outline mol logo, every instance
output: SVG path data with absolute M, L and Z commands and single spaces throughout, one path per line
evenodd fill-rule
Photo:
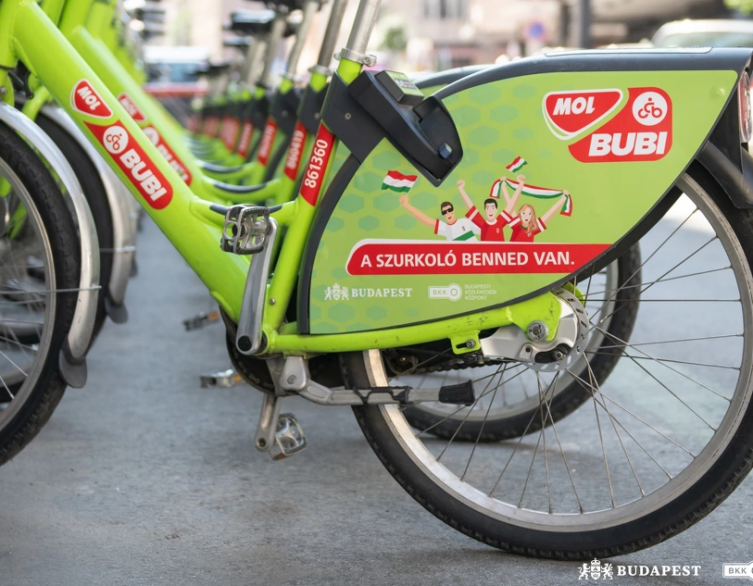
M 670 151 L 672 144 L 672 100 L 664 90 L 654 87 L 628 88 L 628 99 L 611 119 L 567 148 L 576 160 L 586 163 L 655 161 L 661 159 Z M 582 92 L 562 92 L 549 94 L 545 97 L 544 104 L 547 123 L 555 136 L 563 140 L 571 139 L 588 128 L 595 127 L 622 102 L 622 95 L 613 103 L 604 96 L 611 95 L 613 101 L 620 90 L 604 90 L 599 98 L 599 92 L 594 90 Z M 565 96 L 556 94 L 571 94 Z
M 71 104 L 74 109 L 83 114 L 97 118 L 109 118 L 113 115 L 110 107 L 104 102 L 88 80 L 82 78 L 74 87 L 71 94 Z
M 147 117 L 134 101 L 130 97 L 127 93 L 124 92 L 119 95 L 117 99 L 125 109 L 132 119 L 138 123 L 143 123 L 147 121 Z
M 623 93 L 620 89 L 605 89 L 597 90 L 550 92 L 544 96 L 543 107 L 547 124 L 554 135 L 563 140 L 571 138 L 589 128 L 597 124 L 606 117 L 621 103 Z

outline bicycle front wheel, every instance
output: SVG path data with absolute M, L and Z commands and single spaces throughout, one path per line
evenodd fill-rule
M 564 559 L 584 559 L 622 554 L 653 545 L 686 529 L 720 504 L 753 467 L 753 281 L 750 265 L 753 248 L 753 212 L 735 209 L 724 194 L 702 169 L 694 169 L 676 184 L 683 194 L 640 242 L 643 257 L 639 315 L 630 341 L 606 334 L 609 343 L 584 351 L 588 362 L 599 352 L 619 350 L 621 357 L 611 378 L 600 384 L 587 363 L 585 372 L 544 373 L 527 363 L 503 362 L 490 377 L 483 366 L 468 369 L 467 380 L 474 381 L 477 401 L 496 392 L 515 377 L 531 376 L 539 402 L 528 423 L 539 420 L 539 432 L 496 443 L 465 442 L 434 437 L 429 430 L 411 426 L 399 406 L 356 407 L 354 412 L 370 444 L 390 472 L 409 493 L 436 516 L 467 535 L 501 549 L 533 556 Z M 391 385 L 393 378 L 380 351 L 374 350 L 343 356 L 350 382 L 360 387 Z M 590 397 L 580 408 L 561 420 L 553 420 L 550 405 L 558 379 L 566 374 L 583 386 Z M 590 290 L 585 307 L 607 304 L 617 290 Z M 603 331 L 600 320 L 591 320 L 590 330 Z
M 59 354 L 71 324 L 76 303 L 80 268 L 79 242 L 74 223 L 60 190 L 45 166 L 27 144 L 6 126 L 0 125 L 0 216 L 0 465 L 12 458 L 31 441 L 47 421 L 62 397 L 65 389 L 58 365 Z

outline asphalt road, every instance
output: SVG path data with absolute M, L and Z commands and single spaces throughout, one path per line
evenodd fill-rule
M 243 386 L 212 391 L 199 388 L 198 373 L 228 366 L 221 325 L 186 334 L 180 320 L 212 305 L 200 283 L 153 225 L 148 224 L 139 241 L 139 276 L 131 281 L 128 296 L 130 320 L 124 327 L 108 324 L 89 357 L 90 381 L 84 390 L 69 390 L 50 422 L 34 442 L 0 472 L 0 585 L 148 585 L 407 584 L 578 584 L 579 564 L 543 561 L 503 554 L 455 532 L 422 509 L 389 477 L 363 438 L 349 409 L 324 409 L 291 399 L 283 410 L 295 412 L 306 431 L 310 446 L 300 456 L 274 463 L 251 445 L 261 400 L 259 394 Z M 611 560 L 614 564 L 701 565 L 700 577 L 614 578 L 615 584 L 745 584 L 722 579 L 722 563 L 753 561 L 753 480 L 749 479 L 717 511 L 688 531 L 655 548 Z

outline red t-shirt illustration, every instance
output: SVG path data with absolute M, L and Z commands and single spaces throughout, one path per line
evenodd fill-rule
M 480 214 L 475 206 L 467 212 L 466 217 L 472 221 L 481 231 L 481 241 L 491 241 L 504 242 L 503 227 L 511 223 L 514 219 L 503 210 L 496 218 L 493 223 L 488 223 L 486 219 Z
M 510 239 L 511 242 L 533 242 L 536 235 L 546 230 L 546 224 L 539 218 L 537 218 L 536 225 L 529 235 L 520 223 L 520 217 L 518 216 L 508 224 L 512 229 L 512 233 Z

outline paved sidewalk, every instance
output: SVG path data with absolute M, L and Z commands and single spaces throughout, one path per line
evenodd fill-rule
M 131 321 L 123 327 L 108 323 L 89 358 L 90 380 L 85 390 L 69 390 L 51 421 L 30 447 L 0 471 L 0 586 L 237 585 L 436 585 L 440 584 L 541 585 L 578 584 L 579 565 L 535 560 L 502 554 L 454 532 L 415 503 L 390 477 L 366 444 L 349 409 L 326 409 L 290 399 L 284 410 L 295 412 L 306 431 L 310 447 L 299 456 L 276 464 L 252 446 L 261 395 L 247 388 L 200 390 L 198 373 L 228 366 L 221 325 L 190 333 L 183 332 L 182 318 L 213 306 L 201 284 L 150 222 L 139 239 L 139 276 L 131 281 L 127 298 Z M 700 578 L 615 578 L 613 584 L 723 584 L 733 586 L 747 582 L 722 580 L 722 563 L 753 561 L 753 481 L 749 478 L 721 508 L 683 535 L 650 550 L 612 560 L 616 563 L 658 565 L 701 564 Z

